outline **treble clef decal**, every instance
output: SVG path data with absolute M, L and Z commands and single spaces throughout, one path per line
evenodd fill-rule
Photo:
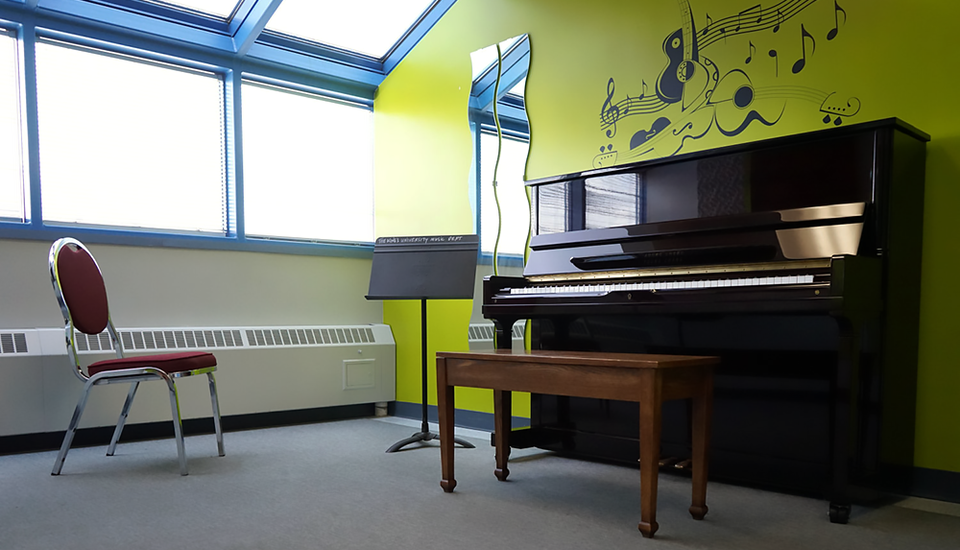
M 611 138 L 616 135 L 617 128 L 616 124 L 620 116 L 620 112 L 619 108 L 613 101 L 613 97 L 615 90 L 615 83 L 612 77 L 608 80 L 607 89 L 607 96 L 601 108 L 601 118 L 603 125 L 603 129 L 606 129 L 606 137 Z

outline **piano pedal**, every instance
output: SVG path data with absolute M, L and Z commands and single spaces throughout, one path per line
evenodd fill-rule
M 673 468 L 680 470 L 689 470 L 692 464 L 692 459 L 685 459 L 673 464 Z
M 667 467 L 675 465 L 681 459 L 677 457 L 662 457 L 659 461 L 659 467 L 664 468 L 662 467 Z

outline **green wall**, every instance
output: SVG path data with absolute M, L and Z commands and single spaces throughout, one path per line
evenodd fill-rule
M 750 1 L 691 0 L 692 21 L 703 37 L 702 55 L 715 65 L 725 89 L 718 84 L 710 105 L 689 116 L 677 102 L 658 112 L 620 118 L 616 133 L 607 138 L 600 112 L 609 96 L 612 105 L 646 91 L 649 99 L 668 60 L 662 48 L 666 37 L 682 26 L 681 3 L 676 0 L 617 1 L 613 0 L 459 0 L 381 86 L 375 99 L 377 231 L 379 235 L 467 233 L 474 231 L 467 186 L 471 147 L 466 111 L 471 72 L 469 52 L 523 32 L 531 35 L 532 59 L 526 94 L 532 133 L 527 179 L 587 169 L 612 147 L 618 163 L 673 153 L 680 142 L 665 135 L 647 142 L 654 149 L 644 157 L 630 158 L 630 137 L 662 116 L 694 124 L 688 135 L 712 123 L 711 130 L 701 139 L 684 142 L 684 152 L 825 128 L 823 102 L 857 114 L 840 118 L 843 125 L 896 116 L 933 136 L 927 148 L 916 450 L 916 466 L 960 472 L 960 369 L 950 344 L 959 332 L 953 313 L 960 310 L 960 292 L 954 282 L 960 250 L 953 235 L 960 206 L 960 111 L 950 103 L 957 89 L 949 40 L 960 14 L 960 3 L 948 1 L 839 0 L 840 13 L 831 0 L 816 0 L 782 21 L 778 33 L 765 21 L 766 28 L 748 34 L 735 32 L 736 21 L 721 35 L 718 26 L 706 27 L 707 14 L 716 22 L 754 6 Z M 385 302 L 383 320 L 393 326 L 398 340 L 398 400 L 419 403 L 419 306 L 413 302 Z M 465 349 L 470 304 L 466 301 L 430 304 L 430 351 Z M 745 77 L 756 92 L 750 107 L 775 125 L 754 122 L 728 138 L 717 129 L 736 130 L 746 113 L 728 101 Z M 490 412 L 489 397 L 478 391 L 458 393 L 458 407 Z M 757 13 L 746 11 L 739 22 L 743 30 L 756 26 Z M 792 69 L 806 48 L 806 65 L 796 74 Z M 833 40 L 826 39 L 836 20 L 838 31 Z

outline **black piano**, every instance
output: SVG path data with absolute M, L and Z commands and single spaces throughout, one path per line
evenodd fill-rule
M 710 479 L 827 498 L 832 522 L 846 523 L 852 502 L 903 489 L 913 463 L 925 145 L 929 136 L 897 119 L 889 119 L 531 181 L 535 233 L 522 277 L 491 276 L 484 279 L 483 314 L 494 322 L 497 347 L 509 347 L 514 322 L 531 318 L 533 349 L 717 355 L 723 359 L 716 375 Z M 631 403 L 541 395 L 531 396 L 531 427 L 513 431 L 513 447 L 538 447 L 577 457 L 638 463 L 638 409 Z M 663 468 L 681 471 L 689 456 L 688 407 L 676 401 L 663 411 Z

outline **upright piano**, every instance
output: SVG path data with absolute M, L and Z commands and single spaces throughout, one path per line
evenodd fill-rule
M 484 279 L 482 312 L 494 322 L 497 347 L 510 347 L 512 326 L 517 320 L 530 319 L 532 348 L 721 356 L 716 376 L 710 478 L 829 499 L 831 522 L 846 523 L 851 503 L 881 492 L 900 491 L 913 462 L 919 296 L 926 134 L 897 119 L 888 119 L 531 181 L 534 233 L 522 277 L 491 276 Z M 534 394 L 531 398 L 531 427 L 510 434 L 514 447 L 536 446 L 573 456 L 636 463 L 639 452 L 637 407 L 629 403 Z M 663 466 L 683 466 L 689 456 L 688 408 L 682 402 L 663 411 Z

